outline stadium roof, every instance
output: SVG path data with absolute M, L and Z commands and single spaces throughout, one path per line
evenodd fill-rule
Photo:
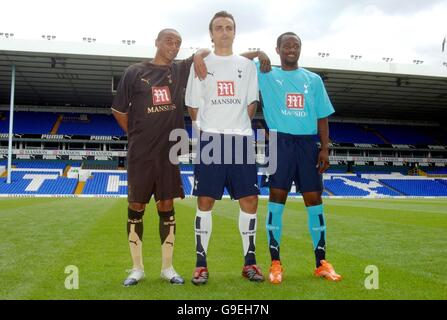
M 155 47 L 120 44 L 116 45 L 82 42 L 76 43 L 47 40 L 32 40 L 0 39 L 0 105 L 9 105 L 12 63 L 16 65 L 15 105 L 61 106 L 110 107 L 112 99 L 112 79 L 120 77 L 124 69 L 129 65 L 154 56 Z M 303 56 L 300 60 L 300 65 L 321 75 L 336 110 L 336 116 L 343 117 L 445 121 L 447 117 L 447 65 L 433 66 L 421 64 L 403 64 L 383 62 L 370 62 L 352 59 L 346 60 L 316 57 L 312 58 Z M 192 54 L 193 49 L 181 49 L 178 58 L 185 58 Z M 278 55 L 271 53 L 272 64 L 279 65 Z

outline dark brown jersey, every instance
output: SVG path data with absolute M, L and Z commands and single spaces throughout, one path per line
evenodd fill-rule
M 173 129 L 184 128 L 184 93 L 193 59 L 191 58 L 165 66 L 156 65 L 149 62 L 144 62 L 131 65 L 126 69 L 118 86 L 116 95 L 113 102 L 112 109 L 118 112 L 128 114 L 128 162 L 144 162 L 149 160 L 168 159 L 170 147 L 176 142 L 169 142 L 169 134 Z

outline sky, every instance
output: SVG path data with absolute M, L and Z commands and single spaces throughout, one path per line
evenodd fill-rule
M 447 59 L 447 43 L 444 53 L 441 49 L 443 40 L 447 33 L 447 0 L 331 0 L 225 0 L 165 0 L 161 1 L 121 0 L 100 1 L 96 0 L 59 1 L 49 0 L 4 0 L 0 10 L 0 33 L 13 33 L 16 39 L 41 39 L 41 35 L 57 35 L 55 41 L 82 41 L 83 36 L 95 38 L 97 43 L 119 43 L 123 40 L 135 40 L 137 45 L 152 45 L 159 30 L 167 27 L 177 29 L 183 37 L 182 46 L 186 48 L 211 47 L 208 29 L 209 20 L 217 11 L 226 10 L 234 15 L 236 22 L 236 36 L 234 47 L 236 52 L 245 51 L 249 48 L 259 48 L 274 55 L 277 36 L 288 31 L 296 32 L 302 40 L 302 56 L 317 57 L 319 52 L 329 53 L 329 58 L 350 59 L 350 55 L 362 55 L 362 60 L 381 61 L 385 57 L 393 58 L 393 62 L 410 63 L 415 59 L 423 60 L 425 64 L 440 64 Z

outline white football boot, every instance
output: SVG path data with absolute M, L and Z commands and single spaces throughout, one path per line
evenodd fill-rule
M 172 284 L 181 285 L 185 283 L 184 279 L 176 272 L 172 266 L 168 268 L 167 269 L 161 270 L 161 278 L 168 281 Z
M 129 272 L 129 276 L 124 280 L 123 285 L 126 287 L 138 284 L 145 276 L 144 270 L 138 269 L 132 269 L 126 271 Z

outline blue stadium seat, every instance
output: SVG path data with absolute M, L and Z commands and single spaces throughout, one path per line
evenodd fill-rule
M 397 196 L 402 195 L 397 192 L 385 186 L 379 182 L 375 180 L 362 178 L 353 176 L 346 176 L 340 177 L 334 176 L 330 179 L 324 179 L 324 186 L 328 191 L 337 196 Z
M 57 133 L 60 134 L 86 135 L 113 136 L 123 136 L 125 135 L 124 131 L 120 128 L 115 119 L 113 115 L 99 114 L 87 114 L 88 121 L 73 121 L 75 120 L 62 121 L 60 125 Z M 78 114 L 64 114 L 73 118 L 80 115 Z
M 410 126 L 400 125 L 374 125 L 373 127 L 380 132 L 383 137 L 390 143 L 395 144 L 434 144 L 435 140 L 433 137 L 426 134 L 427 127 Z
M 77 179 L 63 177 L 56 173 L 46 172 L 24 171 L 17 172 L 13 171 L 11 174 L 11 184 L 6 184 L 6 178 L 0 178 L 0 194 L 40 194 L 63 195 L 73 194 L 77 185 L 78 181 Z M 40 177 L 45 177 L 38 179 Z
M 14 113 L 14 121 L 13 132 L 21 134 L 49 134 L 55 124 L 59 114 L 47 112 L 25 112 L 19 111 Z M 9 133 L 9 112 L 5 112 L 5 119 L 0 121 L 0 133 Z
M 386 185 L 389 186 L 405 195 L 412 196 L 447 196 L 447 185 L 435 180 L 427 179 L 381 179 L 380 181 Z
M 91 195 L 127 195 L 127 173 L 123 173 L 119 172 L 115 173 L 109 173 L 93 172 L 91 177 L 87 180 L 82 192 L 82 194 Z
M 385 142 L 373 133 L 364 129 L 360 125 L 352 123 L 345 123 L 329 122 L 329 131 L 330 137 L 333 142 L 344 143 L 359 143 L 378 144 L 382 144 Z

